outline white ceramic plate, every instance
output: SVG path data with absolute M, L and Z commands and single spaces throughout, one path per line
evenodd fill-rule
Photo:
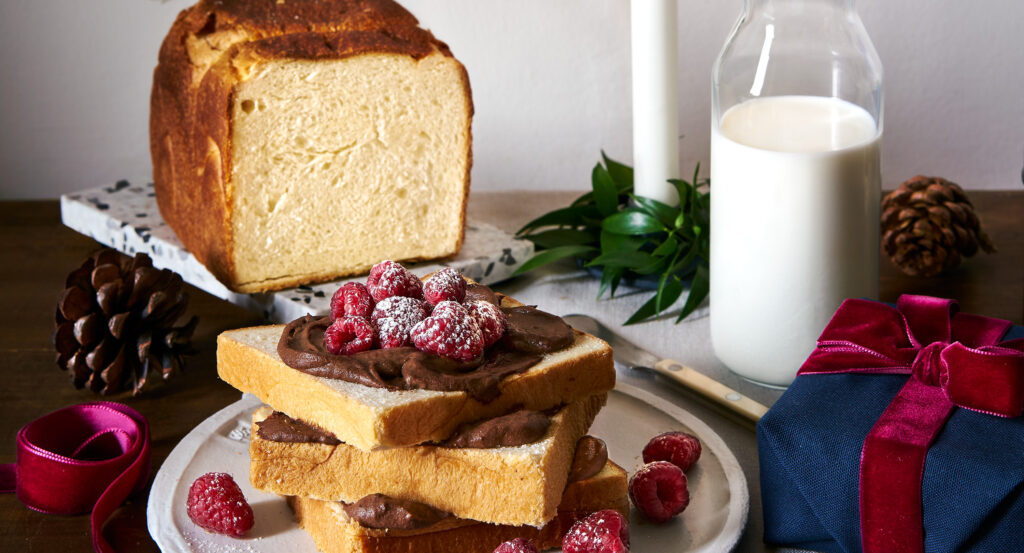
M 313 553 L 317 551 L 311 538 L 294 523 L 290 509 L 280 497 L 255 490 L 249 485 L 248 439 L 251 413 L 261 402 L 249 395 L 223 409 L 200 424 L 177 445 L 157 473 L 148 501 L 147 522 L 150 534 L 165 553 L 210 553 L 219 552 L 270 553 Z M 665 525 L 647 524 L 635 510 L 631 515 L 631 550 L 637 553 L 674 552 L 727 553 L 739 539 L 747 519 L 749 496 L 743 472 L 735 457 L 718 435 L 690 413 L 643 390 L 619 382 L 589 432 L 607 442 L 610 458 L 631 473 L 643 463 L 639 453 L 653 435 L 670 430 L 682 430 L 698 436 L 704 446 L 699 463 L 687 474 L 691 503 L 680 517 Z M 240 540 L 207 533 L 193 524 L 184 512 L 188 487 L 200 475 L 212 471 L 232 473 L 253 508 L 256 522 L 250 536 Z

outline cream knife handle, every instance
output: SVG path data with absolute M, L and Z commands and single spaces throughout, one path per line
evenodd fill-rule
M 664 359 L 657 362 L 654 367 L 655 371 L 697 392 L 706 398 L 735 412 L 755 423 L 767 412 L 768 408 L 764 405 L 714 380 L 690 367 L 670 359 Z

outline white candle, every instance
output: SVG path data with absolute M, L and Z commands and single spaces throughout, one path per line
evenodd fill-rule
M 655 199 L 671 205 L 678 204 L 677 192 L 667 179 L 679 177 L 678 143 L 677 70 L 677 11 L 676 0 L 631 0 L 632 81 L 634 168 L 635 194 Z

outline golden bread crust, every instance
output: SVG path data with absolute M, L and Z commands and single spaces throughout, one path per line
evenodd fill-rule
M 531 447 L 484 449 L 448 448 L 431 445 L 384 449 L 368 452 L 345 444 L 297 443 L 274 442 L 260 438 L 255 424 L 271 414 L 272 409 L 265 407 L 254 412 L 250 446 L 250 482 L 256 489 L 280 495 L 306 497 L 328 501 L 354 502 L 367 495 L 377 493 L 427 504 L 461 518 L 498 524 L 542 526 L 554 518 L 565 485 L 577 442 L 587 431 L 606 399 L 606 394 L 599 394 L 565 406 L 553 419 L 548 434 Z M 487 482 L 487 486 L 467 486 L 466 482 Z
M 286 366 L 276 354 L 276 338 L 283 332 L 284 324 L 227 331 L 218 336 L 217 367 L 219 377 L 241 391 L 254 394 L 263 402 L 290 416 L 325 429 L 347 444 L 363 450 L 407 446 L 446 439 L 456 427 L 464 423 L 500 415 L 517 408 L 544 410 L 606 392 L 614 388 L 615 374 L 612 349 L 603 340 L 576 330 L 574 344 L 564 350 L 546 354 L 540 363 L 525 372 L 507 377 L 502 381 L 498 398 L 487 404 L 471 398 L 464 392 L 431 392 L 427 393 L 389 392 L 384 395 L 401 399 L 387 405 L 375 405 L 357 396 L 360 391 L 373 392 L 377 390 L 312 376 Z M 258 333 L 274 342 L 262 350 L 253 346 L 249 338 Z M 503 297 L 502 304 L 506 306 L 523 305 L 511 298 Z
M 387 531 L 367 529 L 347 518 L 336 504 L 307 498 L 295 497 L 287 498 L 301 527 L 311 535 L 319 550 L 325 553 L 414 553 L 426 551 L 457 551 L 461 553 L 490 553 L 503 542 L 519 537 L 527 538 L 540 550 L 560 547 L 562 537 L 576 521 L 597 510 L 614 509 L 629 518 L 626 472 L 609 460 L 603 471 L 593 478 L 569 484 L 558 508 L 558 515 L 542 528 L 523 526 L 495 525 L 463 520 L 444 529 L 426 529 L 411 531 Z
M 393 392 L 396 403 L 380 408 L 340 391 L 328 379 L 318 378 L 288 367 L 277 356 L 251 347 L 244 339 L 245 333 L 260 330 L 279 336 L 285 325 L 224 332 L 218 338 L 218 375 L 225 381 L 241 391 L 254 394 L 264 402 L 293 417 L 319 426 L 335 434 L 342 441 L 364 450 L 406 446 L 445 439 L 458 426 L 467 422 L 501 415 L 517 407 L 542 410 L 611 390 L 615 379 L 611 350 L 596 338 L 577 332 L 575 345 L 568 349 L 581 351 L 553 362 L 544 362 L 520 374 L 508 377 L 501 383 L 501 396 L 489 403 L 480 403 L 463 392 L 439 392 L 415 395 L 412 399 L 400 399 L 411 395 L 407 392 Z
M 189 251 L 229 288 L 241 292 L 261 292 L 332 279 L 354 273 L 351 268 L 323 274 L 287 275 L 258 282 L 238 282 L 233 255 L 231 158 L 231 109 L 235 87 L 261 62 L 280 59 L 328 60 L 370 53 L 388 53 L 420 59 L 430 55 L 442 55 L 454 59 L 448 46 L 420 27 L 415 17 L 392 0 L 288 0 L 203 0 L 180 13 L 162 44 L 154 73 L 150 115 L 150 144 L 156 198 L 161 215 Z M 469 81 L 464 67 L 459 64 L 470 121 L 473 110 Z M 464 187 L 464 198 L 468 196 L 471 146 Z M 456 254 L 464 238 L 460 233 L 455 249 L 446 255 Z M 464 228 L 465 204 L 463 200 L 459 226 Z M 471 145 L 471 131 L 467 122 L 466 135 Z

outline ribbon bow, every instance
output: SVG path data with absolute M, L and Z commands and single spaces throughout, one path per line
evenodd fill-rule
M 144 488 L 148 480 L 150 455 L 150 432 L 146 419 L 134 409 L 122 404 L 110 402 L 96 402 L 67 407 L 53 412 L 31 422 L 19 431 L 17 437 L 17 464 L 0 465 L 0 493 L 15 491 L 20 501 L 30 508 L 47 514 L 76 514 L 91 511 L 91 527 L 93 544 L 95 551 L 105 553 L 114 551 L 102 534 L 102 525 L 116 508 L 131 494 Z
M 924 553 L 921 488 L 926 452 L 956 407 L 962 407 L 996 416 L 1016 417 L 1024 413 L 1024 339 L 997 343 L 1010 327 L 1011 322 L 958 312 L 956 301 L 922 296 L 903 295 L 895 307 L 864 300 L 845 300 L 819 338 L 817 347 L 798 372 L 802 374 L 854 373 L 911 375 L 867 435 L 862 452 L 860 476 L 860 519 L 862 546 L 866 553 L 897 552 Z

